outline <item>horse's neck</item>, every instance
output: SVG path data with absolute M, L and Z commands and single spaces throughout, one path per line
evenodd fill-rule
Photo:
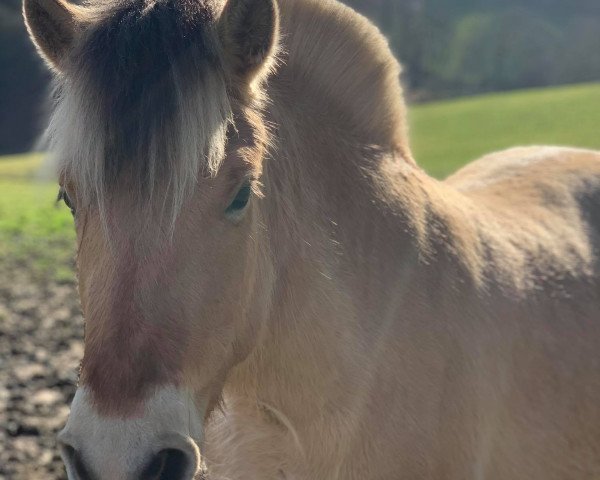
M 329 259 L 340 250 L 330 242 L 342 242 L 341 248 L 347 248 L 349 253 L 357 253 L 355 249 L 372 249 L 374 255 L 383 250 L 375 244 L 394 245 L 395 258 L 385 258 L 388 264 L 412 248 L 411 234 L 406 229 L 414 227 L 415 213 L 431 200 L 425 197 L 430 180 L 414 164 L 411 158 L 403 158 L 393 138 L 384 146 L 380 146 L 380 137 L 357 128 L 350 112 L 352 105 L 342 105 L 325 96 L 318 86 L 305 80 L 298 81 L 296 71 L 302 67 L 282 67 L 269 86 L 271 101 L 268 120 L 275 126 L 274 159 L 266 164 L 266 181 L 271 199 L 267 199 L 269 217 L 275 229 L 290 232 L 285 242 L 279 242 L 284 258 L 288 249 L 292 255 L 305 254 L 313 258 L 323 255 Z M 355 259 L 341 259 L 337 255 L 336 262 Z
M 303 279 L 313 274 L 318 280 L 310 290 L 318 289 L 349 293 L 355 302 L 359 301 L 362 293 L 368 294 L 370 303 L 379 297 L 377 303 L 383 307 L 392 292 L 396 296 L 404 293 L 393 287 L 395 278 L 404 277 L 418 259 L 427 260 L 434 250 L 439 261 L 453 262 L 459 250 L 467 250 L 465 245 L 458 245 L 454 235 L 468 240 L 466 221 L 468 215 L 461 204 L 466 203 L 460 195 L 429 177 L 398 151 L 389 146 L 377 146 L 373 140 L 346 121 L 343 109 L 336 111 L 323 106 L 327 102 L 308 86 L 299 86 L 283 72 L 271 84 L 273 94 L 269 117 L 276 130 L 274 158 L 266 163 L 265 174 L 267 197 L 263 203 L 280 275 L 285 278 L 295 273 L 300 262 Z M 470 269 L 469 265 L 457 265 L 456 269 Z
M 434 210 L 424 174 L 394 153 L 367 146 L 368 140 L 344 128 L 343 120 L 327 117 L 327 112 L 320 111 L 318 97 L 300 99 L 274 96 L 270 110 L 270 119 L 276 126 L 277 142 L 273 157 L 265 167 L 265 197 L 262 206 L 277 277 L 269 336 L 260 347 L 251 375 L 259 372 L 258 396 L 297 421 L 302 417 L 307 421 L 326 404 L 345 405 L 349 388 L 365 388 L 352 383 L 369 377 L 369 370 L 375 368 L 393 335 L 398 312 L 403 309 L 409 314 L 414 285 L 422 284 L 415 276 L 424 277 L 419 263 L 428 234 L 424 227 Z M 313 385 L 312 389 L 304 389 L 301 385 Z M 277 82 L 271 85 L 278 93 Z M 295 90 L 286 84 L 287 92 Z
M 434 271 L 420 263 L 436 247 L 439 261 L 453 263 L 453 258 L 445 242 L 437 245 L 432 225 L 444 230 L 445 205 L 437 191 L 437 185 L 400 153 L 395 129 L 381 121 L 361 122 L 343 95 L 332 99 L 332 88 L 321 88 L 323 79 L 306 78 L 314 69 L 288 61 L 268 83 L 269 101 L 268 121 L 274 126 L 275 146 L 272 159 L 266 162 L 263 181 L 266 195 L 260 206 L 268 234 L 270 255 L 275 261 L 276 280 L 268 334 L 253 356 L 232 375 L 231 388 L 256 389 L 258 397 L 291 418 L 295 425 L 321 414 L 326 405 L 339 405 L 342 412 L 350 401 L 349 391 L 369 393 L 366 383 L 372 380 L 392 342 L 398 343 L 400 316 L 404 315 L 412 322 L 420 322 L 427 314 L 413 310 L 425 304 L 423 286 L 429 283 L 437 288 L 444 283 Z M 394 122 L 400 118 L 382 106 L 383 117 Z M 382 104 L 401 100 L 398 87 L 398 99 L 388 98 Z M 433 284 L 426 279 L 428 275 L 435 277 Z M 423 321 L 423 330 L 432 327 Z M 446 215 L 455 219 L 461 215 Z

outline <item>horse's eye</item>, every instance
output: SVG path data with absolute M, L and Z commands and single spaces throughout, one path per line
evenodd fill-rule
M 238 192 L 236 196 L 226 210 L 226 215 L 235 218 L 241 215 L 241 214 L 247 205 L 250 199 L 252 190 L 251 182 L 248 179 L 241 187 Z
M 57 198 L 57 202 L 63 201 L 68 208 L 69 208 L 73 216 L 74 214 L 75 216 L 75 208 L 74 203 L 73 203 L 65 189 L 61 187 L 59 190 L 58 196 Z

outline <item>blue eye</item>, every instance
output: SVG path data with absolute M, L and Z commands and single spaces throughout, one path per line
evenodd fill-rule
M 248 203 L 251 197 L 252 189 L 250 181 L 246 181 L 242 186 L 234 199 L 231 203 L 226 210 L 226 214 L 235 216 L 240 214 L 244 210 Z

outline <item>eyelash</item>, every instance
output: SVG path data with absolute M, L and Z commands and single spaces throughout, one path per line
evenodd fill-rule
M 76 210 L 74 205 L 67 193 L 65 189 L 61 187 L 58 194 L 57 198 L 57 202 L 63 201 L 65 204 L 70 210 L 73 216 L 75 215 Z
M 252 185 L 250 180 L 246 180 L 241 186 L 233 200 L 227 208 L 225 212 L 229 216 L 234 217 L 239 216 L 248 204 L 252 195 Z

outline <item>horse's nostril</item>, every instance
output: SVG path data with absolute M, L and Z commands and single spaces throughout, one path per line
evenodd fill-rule
M 68 472 L 75 474 L 77 479 L 86 480 L 92 478 L 89 474 L 78 452 L 70 445 L 66 443 L 61 443 L 60 447 L 63 459 Z
M 141 480 L 187 480 L 186 476 L 190 470 L 191 462 L 186 452 L 176 449 L 165 449 L 161 451 L 151 459 L 149 463 L 142 473 Z

